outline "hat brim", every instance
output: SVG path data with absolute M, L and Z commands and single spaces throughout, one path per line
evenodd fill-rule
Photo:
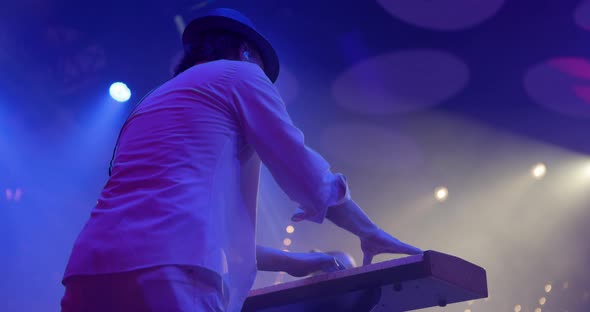
M 251 42 L 256 45 L 261 55 L 264 66 L 264 71 L 268 78 L 274 83 L 278 77 L 280 67 L 278 57 L 276 52 L 268 40 L 250 26 L 230 18 L 222 16 L 204 16 L 190 22 L 186 27 L 182 36 L 182 41 L 185 46 L 191 43 L 201 34 L 207 31 L 220 29 L 232 31 L 241 35 Z

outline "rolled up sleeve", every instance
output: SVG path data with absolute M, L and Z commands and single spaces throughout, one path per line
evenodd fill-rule
M 254 147 L 261 160 L 267 167 L 274 178 L 290 199 L 298 203 L 300 207 L 293 217 L 294 221 L 308 220 L 319 223 L 323 222 L 329 207 L 338 205 L 350 199 L 350 192 L 345 177 L 341 174 L 335 174 L 331 172 L 329 163 L 319 154 L 305 145 L 303 133 L 294 125 L 287 111 L 286 106 L 276 88 L 257 65 L 244 62 L 236 62 L 235 70 L 232 74 L 231 91 L 232 100 L 244 135 L 247 142 Z

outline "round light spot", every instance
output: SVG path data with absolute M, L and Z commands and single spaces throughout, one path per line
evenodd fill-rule
M 576 57 L 565 57 L 561 58 L 556 58 L 537 65 L 528 70 L 524 79 L 524 86 L 526 91 L 533 101 L 540 105 L 559 113 L 577 118 L 582 117 L 590 117 L 590 62 L 588 59 Z
M 543 178 L 546 174 L 547 170 L 546 166 L 542 163 L 538 163 L 531 168 L 531 174 L 535 179 L 539 179 Z
M 449 193 L 448 189 L 445 187 L 439 187 L 435 189 L 435 197 L 437 201 L 442 202 L 446 201 L 448 197 Z
M 405 22 L 416 26 L 430 29 L 450 31 L 469 28 L 481 23 L 496 14 L 504 3 L 504 0 L 489 0 L 483 1 L 461 0 L 445 0 L 429 1 L 407 0 L 378 0 L 377 2 L 388 12 L 395 17 Z
M 14 199 L 15 201 L 19 201 L 21 198 L 23 194 L 23 192 L 21 188 L 17 188 L 14 193 Z
M 545 297 L 541 297 L 539 300 L 539 304 L 542 305 L 544 305 L 546 303 L 547 299 Z
M 352 111 L 369 115 L 382 116 L 380 115 L 419 111 L 442 103 L 458 93 L 467 85 L 469 78 L 469 68 L 460 60 L 451 54 L 436 50 L 416 49 L 385 54 L 365 60 L 355 65 L 340 75 L 335 81 L 332 87 L 332 92 L 338 104 Z
M 295 229 L 294 226 L 290 225 L 289 224 L 286 228 L 286 232 L 290 234 L 294 233 Z
M 286 246 L 290 246 L 292 243 L 291 239 L 290 238 L 286 238 L 283 240 L 283 244 Z
M 519 305 L 515 305 L 514 310 L 514 312 L 520 312 L 522 310 L 522 306 L 518 304 Z
M 537 308 L 533 311 L 536 312 L 542 312 L 542 309 L 541 308 Z
M 13 191 L 10 189 L 5 189 L 5 195 L 7 200 L 9 201 L 13 199 Z
M 125 102 L 129 100 L 131 96 L 131 92 L 127 85 L 121 82 L 116 82 L 111 85 L 109 89 L 110 94 L 113 99 L 119 102 Z
M 551 292 L 552 288 L 552 285 L 550 284 L 546 284 L 544 290 L 545 288 L 545 292 L 547 293 Z
M 471 312 L 471 309 L 468 308 L 467 310 L 466 308 L 464 312 Z

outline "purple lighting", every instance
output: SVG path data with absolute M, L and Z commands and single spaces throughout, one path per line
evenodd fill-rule
M 530 97 L 537 103 L 545 107 L 560 113 L 576 117 L 590 117 L 590 61 L 584 58 L 572 57 L 562 57 L 553 59 L 535 66 L 527 72 L 524 82 L 526 90 Z
M 469 79 L 469 69 L 461 60 L 450 54 L 442 51 L 417 49 L 390 53 L 375 57 L 357 64 L 339 76 L 332 86 L 332 92 L 338 104 L 353 111 L 370 115 L 379 115 L 411 112 L 421 110 L 438 105 L 456 94 L 465 87 Z
M 388 12 L 395 17 L 405 22 L 416 26 L 430 29 L 450 31 L 459 30 L 469 28 L 481 23 L 496 14 L 503 5 L 505 0 L 488 0 L 484 1 L 462 0 L 448 0 L 428 1 L 406 0 L 378 0 L 377 2 Z
M 579 6 L 576 9 L 574 13 L 574 18 L 577 25 L 582 28 L 590 31 L 590 0 L 586 0 L 581 2 Z

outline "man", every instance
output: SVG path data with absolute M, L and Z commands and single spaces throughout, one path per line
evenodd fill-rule
M 351 199 L 344 175 L 331 173 L 327 162 L 319 155 L 305 146 L 302 133 L 294 126 L 273 83 L 279 74 L 279 63 L 275 52 L 266 39 L 257 32 L 249 20 L 238 12 L 228 9 L 217 9 L 191 22 L 183 33 L 185 56 L 176 70 L 175 77 L 156 89 L 142 100 L 122 128 L 113 157 L 111 174 L 89 219 L 76 241 L 63 280 L 66 290 L 62 303 L 62 311 L 239 311 L 253 282 L 257 269 L 286 272 L 300 276 L 319 270 L 337 270 L 335 258 L 325 254 L 291 254 L 255 245 L 255 223 L 260 160 L 266 165 L 284 191 L 302 207 L 292 217 L 293 221 L 309 220 L 320 223 L 326 218 L 360 238 L 366 265 L 375 254 L 386 252 L 415 254 L 421 251 L 396 239 L 378 228 Z

